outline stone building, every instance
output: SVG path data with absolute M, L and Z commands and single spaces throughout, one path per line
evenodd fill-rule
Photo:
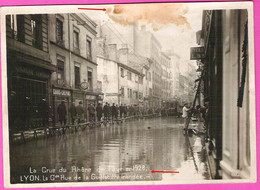
M 148 102 L 150 102 L 150 106 L 161 106 L 161 102 L 163 101 L 163 93 L 170 94 L 171 89 L 166 89 L 162 90 L 163 72 L 165 77 L 165 87 L 172 88 L 169 84 L 171 81 L 170 75 L 167 75 L 166 72 L 169 74 L 170 72 L 169 68 L 164 67 L 162 62 L 170 62 L 169 58 L 164 54 L 162 52 L 162 47 L 160 43 L 151 32 L 147 31 L 146 28 L 137 24 L 130 26 L 122 26 L 108 22 L 102 24 L 99 28 L 99 33 L 101 37 L 105 38 L 107 44 L 117 44 L 118 49 L 125 48 L 125 45 L 127 45 L 129 54 L 133 54 L 137 56 L 146 57 L 149 61 L 149 71 L 147 66 L 140 61 L 139 65 L 144 69 L 148 79 L 150 76 L 151 83 L 147 90 L 149 91 L 149 96 L 144 99 Z M 167 63 L 166 65 L 171 63 Z
M 7 66 L 8 88 L 9 124 L 10 130 L 26 130 L 38 127 L 44 127 L 49 124 L 52 116 L 52 89 L 50 77 L 52 72 L 56 71 L 56 66 L 51 63 L 50 54 L 49 36 L 50 34 L 48 22 L 48 16 L 44 14 L 29 14 L 27 15 L 6 15 L 6 31 L 7 53 Z
M 97 78 L 96 42 L 96 23 L 84 14 L 48 14 L 50 33 L 50 57 L 53 63 L 57 68 L 53 74 L 51 79 L 53 87 L 52 93 L 53 97 L 53 103 L 55 119 L 56 124 L 57 122 L 57 108 L 61 101 L 65 101 L 68 110 L 72 102 L 74 102 L 76 107 L 81 102 L 83 103 L 83 107 L 87 110 L 90 103 L 97 104 L 102 98 L 101 90 Z M 89 118 L 87 111 L 85 112 L 85 118 Z
M 129 63 L 131 59 L 127 48 L 123 48 L 118 50 L 116 44 L 110 44 L 108 45 L 104 44 L 104 39 L 100 38 L 98 42 L 99 46 L 102 50 L 97 52 L 101 53 L 97 56 L 98 70 L 98 79 L 103 83 L 104 102 L 113 103 L 118 104 L 137 105 L 143 102 L 143 79 L 144 75 L 142 74 L 142 70 L 138 69 L 139 68 L 134 67 Z
M 209 106 L 208 113 L 208 130 L 209 137 L 208 150 L 210 170 L 213 178 L 234 179 L 246 179 L 256 175 L 256 171 L 252 156 L 255 151 L 252 147 L 255 131 L 255 123 L 248 118 L 255 118 L 255 112 L 250 110 L 255 110 L 255 102 L 249 97 L 254 95 L 251 89 L 254 89 L 254 75 L 250 75 L 250 69 L 254 67 L 254 63 L 248 55 L 250 41 L 247 36 L 254 34 L 249 33 L 248 27 L 253 25 L 248 22 L 249 15 L 246 9 L 238 10 L 207 10 L 203 11 L 203 16 L 201 38 L 204 40 L 198 40 L 200 46 L 205 47 L 205 59 L 201 60 L 205 74 L 203 78 L 203 88 L 204 102 L 208 102 Z

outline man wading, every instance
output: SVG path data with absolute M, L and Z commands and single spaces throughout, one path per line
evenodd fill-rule
M 188 104 L 186 103 L 185 102 L 183 109 L 182 110 L 183 112 L 182 117 L 183 117 L 185 122 L 184 123 L 184 129 L 188 129 L 189 119 L 189 112 L 190 112 L 192 108 L 188 108 Z

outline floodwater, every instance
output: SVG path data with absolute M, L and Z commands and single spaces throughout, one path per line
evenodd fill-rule
M 75 182 L 125 181 L 170 181 L 172 184 L 178 181 L 205 180 L 210 179 L 208 167 L 206 161 L 206 155 L 205 144 L 201 136 L 183 134 L 182 123 L 181 119 L 173 118 L 155 118 L 130 121 L 120 124 L 116 124 L 109 126 L 83 130 L 67 134 L 29 142 L 22 145 L 11 145 L 10 150 L 11 178 L 11 183 L 36 183 Z M 176 171 L 180 173 L 152 173 L 151 170 L 158 171 Z M 193 127 L 198 124 L 192 123 Z

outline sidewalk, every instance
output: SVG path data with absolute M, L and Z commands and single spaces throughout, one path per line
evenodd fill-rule
M 47 138 L 53 136 L 59 136 L 67 133 L 68 132 L 73 133 L 78 131 L 79 130 L 84 130 L 88 128 L 91 129 L 91 128 L 105 126 L 112 125 L 115 123 L 119 124 L 128 121 L 138 119 L 143 119 L 155 117 L 159 117 L 159 115 L 157 114 L 149 114 L 141 116 L 139 115 L 133 116 L 129 116 L 125 118 L 121 118 L 114 120 L 110 120 L 106 121 L 106 120 L 94 122 L 88 122 L 72 125 L 73 124 L 62 126 L 50 126 L 38 128 L 22 131 L 9 131 L 10 142 L 13 143 L 25 143 L 32 140 L 36 140 L 39 138 Z

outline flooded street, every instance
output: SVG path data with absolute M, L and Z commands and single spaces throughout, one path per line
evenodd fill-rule
M 193 135 L 183 135 L 182 124 L 181 119 L 171 118 L 153 118 L 151 119 L 130 121 L 120 124 L 116 124 L 105 127 L 84 130 L 59 136 L 52 137 L 29 142 L 23 145 L 12 145 L 10 158 L 11 166 L 11 183 L 33 183 L 56 182 L 69 182 L 82 181 L 86 182 L 105 181 L 138 181 L 161 180 L 159 181 L 170 180 L 173 182 L 179 180 L 198 180 L 209 179 L 209 173 L 206 162 L 206 151 L 202 137 Z M 157 171 L 177 171 L 180 173 L 151 173 L 152 170 Z M 196 123 L 191 123 L 191 125 L 196 125 Z

